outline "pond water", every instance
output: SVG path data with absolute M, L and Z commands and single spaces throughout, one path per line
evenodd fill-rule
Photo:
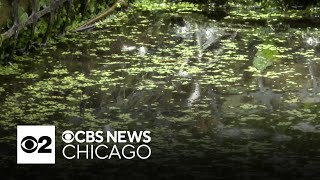
M 175 177 L 202 179 L 223 178 L 260 179 L 279 179 L 283 177 L 315 177 L 319 175 L 320 159 L 320 125 L 319 112 L 320 106 L 319 71 L 320 55 L 319 24 L 313 16 L 303 16 L 295 11 L 284 13 L 267 13 L 262 10 L 249 8 L 245 11 L 237 8 L 225 9 L 206 8 L 202 10 L 165 10 L 151 11 L 136 9 L 118 15 L 99 24 L 97 28 L 88 33 L 71 33 L 57 38 L 47 46 L 36 50 L 25 56 L 16 56 L 12 66 L 2 67 L 0 74 L 0 120 L 1 165 L 10 175 L 39 176 L 51 175 L 55 177 L 73 173 L 80 177 L 91 177 L 103 174 L 112 179 L 130 174 L 138 178 L 149 178 L 155 176 L 164 179 Z M 55 124 L 57 135 L 67 129 L 74 130 L 150 130 L 152 134 L 152 157 L 144 161 L 65 161 L 57 153 L 58 163 L 54 167 L 38 166 L 38 171 L 31 171 L 33 165 L 23 168 L 15 165 L 15 133 L 17 124 Z

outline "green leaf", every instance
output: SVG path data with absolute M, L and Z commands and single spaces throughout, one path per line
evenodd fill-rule
M 41 8 L 46 8 L 50 2 L 50 0 L 40 0 L 38 3 L 38 10 L 43 9 Z
M 273 65 L 274 62 L 278 60 L 277 55 L 278 55 L 278 51 L 276 50 L 275 46 L 271 45 L 262 45 L 258 48 L 258 52 L 257 52 L 253 61 L 253 66 L 258 69 L 258 70 L 263 71 L 268 67 L 272 65 Z
M 24 23 L 28 20 L 28 16 L 29 17 L 27 13 L 26 12 L 24 13 L 19 17 L 20 19 L 20 23 Z
M 28 15 L 22 7 L 19 7 L 18 14 L 20 23 L 22 24 L 26 22 L 29 16 Z

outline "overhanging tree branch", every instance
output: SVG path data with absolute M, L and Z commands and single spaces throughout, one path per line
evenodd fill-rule
M 50 12 L 56 8 L 52 8 L 52 6 L 58 7 L 66 1 L 69 1 L 67 0 L 52 0 L 54 1 L 51 5 L 40 11 L 36 13 L 32 13 L 31 16 L 29 16 L 26 22 L 22 23 L 14 23 L 14 25 L 7 31 L 3 33 L 2 33 L 0 37 L 1 37 L 0 41 L 2 41 L 8 39 L 20 31 L 26 26 L 32 23 L 34 23 L 34 19 L 38 19 Z
M 83 31 L 91 28 L 95 26 L 93 25 L 100 20 L 104 18 L 110 14 L 116 9 L 118 5 L 121 6 L 126 5 L 128 4 L 124 1 L 126 0 L 117 0 L 111 7 L 97 16 L 95 18 L 91 19 L 84 24 L 80 26 L 80 27 L 75 30 L 77 32 Z

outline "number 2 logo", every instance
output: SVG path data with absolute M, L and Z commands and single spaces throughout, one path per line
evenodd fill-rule
M 41 136 L 38 140 L 32 136 L 25 136 L 21 141 L 21 147 L 24 152 L 28 153 L 32 153 L 36 151 L 38 149 L 38 154 L 39 153 L 51 153 L 52 151 L 53 150 L 47 148 L 49 147 L 52 142 L 51 138 L 48 136 Z M 39 150 L 38 147 L 38 145 L 41 144 Z

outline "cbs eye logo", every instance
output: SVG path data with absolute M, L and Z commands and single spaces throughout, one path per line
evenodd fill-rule
M 32 153 L 36 151 L 39 143 L 43 143 L 45 140 L 45 143 L 39 148 L 37 152 L 40 153 L 50 153 L 53 151 L 50 149 L 48 149 L 48 145 L 49 147 L 52 141 L 50 137 L 48 136 L 41 136 L 38 141 L 34 137 L 30 136 L 27 136 L 23 138 L 21 142 L 21 147 L 24 152 L 28 153 Z
M 55 164 L 55 126 L 40 126 L 22 125 L 18 125 L 17 128 L 17 163 L 20 164 Z
M 74 139 L 74 135 L 72 131 L 68 130 L 67 130 L 63 132 L 62 136 L 62 140 L 66 143 L 71 143 Z

